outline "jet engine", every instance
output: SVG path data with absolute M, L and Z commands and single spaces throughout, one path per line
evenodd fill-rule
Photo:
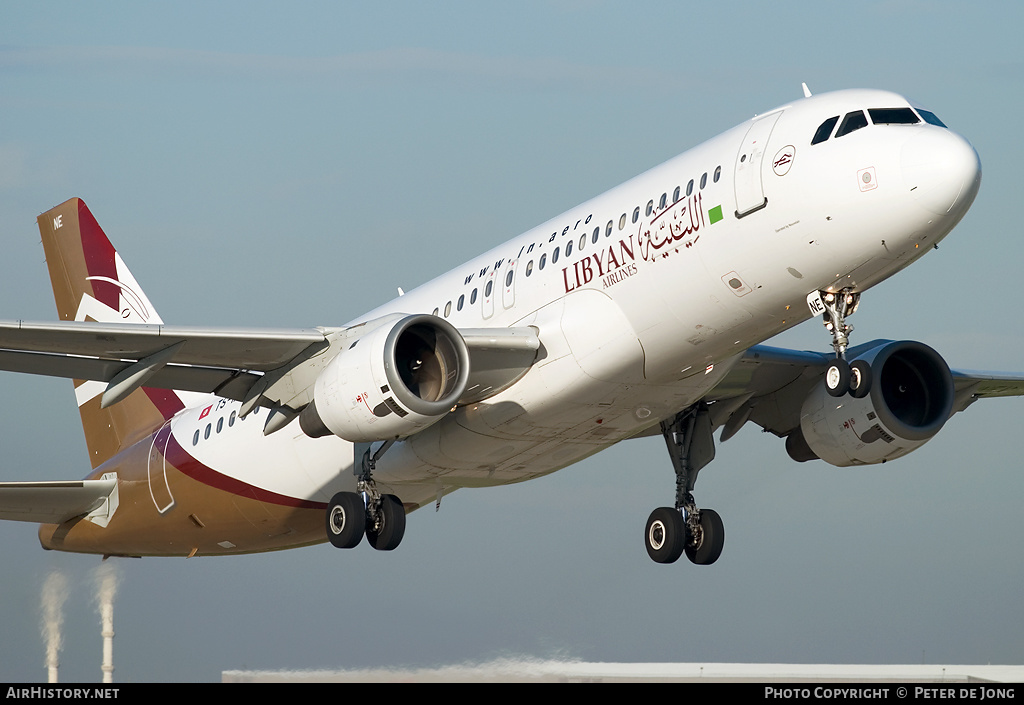
M 931 348 L 919 342 L 901 341 L 887 343 L 858 356 L 870 366 L 870 391 L 862 399 L 848 395 L 837 398 L 829 395 L 823 382 L 817 385 L 802 405 L 800 428 L 787 438 L 786 449 L 795 460 L 802 461 L 817 457 L 837 467 L 881 463 L 907 454 L 921 446 L 940 430 L 950 415 L 954 400 L 954 384 L 949 368 L 943 358 Z
M 453 326 L 441 318 L 424 314 L 386 320 L 365 333 L 335 357 L 320 374 L 315 382 L 313 399 L 300 414 L 300 427 L 310 437 L 319 437 L 333 434 L 352 442 L 367 442 L 407 437 L 435 423 L 448 413 L 465 392 L 469 373 L 469 355 L 464 339 Z

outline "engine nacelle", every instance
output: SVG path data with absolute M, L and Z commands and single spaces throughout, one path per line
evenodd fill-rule
M 469 354 L 463 338 L 453 326 L 440 317 L 422 314 L 386 321 L 369 331 L 337 355 L 315 381 L 313 400 L 300 414 L 300 425 L 307 436 L 318 437 L 333 434 L 352 442 L 367 442 L 407 437 L 437 422 L 450 411 L 465 391 L 469 373 Z
M 806 450 L 836 467 L 880 463 L 903 456 L 920 447 L 940 430 L 950 415 L 954 400 L 954 384 L 949 368 L 943 358 L 931 348 L 919 342 L 901 341 L 884 344 L 858 357 L 871 366 L 871 385 L 869 395 L 859 399 L 849 395 L 838 398 L 829 395 L 823 383 L 818 384 L 802 405 L 800 426 L 802 439 L 792 435 L 787 440 L 787 449 L 795 460 L 811 459 Z

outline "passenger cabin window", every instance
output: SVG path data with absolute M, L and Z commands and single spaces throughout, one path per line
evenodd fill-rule
M 816 131 L 812 139 L 811 144 L 814 145 L 828 140 L 839 119 L 839 116 L 833 116 L 822 123 Z
M 945 128 L 947 127 L 933 112 L 921 109 L 917 110 L 926 123 L 940 127 Z
M 673 194 L 673 203 L 678 202 L 680 198 L 681 188 L 677 186 L 674 191 Z
M 862 110 L 849 113 L 844 117 L 840 126 L 836 133 L 836 138 L 841 137 L 868 125 L 867 119 Z
M 868 109 L 868 113 L 873 124 L 915 124 L 921 121 L 910 108 L 903 108 Z

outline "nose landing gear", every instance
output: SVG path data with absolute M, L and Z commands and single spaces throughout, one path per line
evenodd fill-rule
M 862 398 L 868 394 L 872 380 L 870 367 L 866 362 L 858 360 L 850 363 L 844 358 L 849 344 L 849 334 L 855 329 L 846 323 L 846 318 L 853 315 L 859 305 L 860 293 L 845 287 L 837 293 L 821 290 L 811 293 L 808 297 L 808 305 L 813 314 L 821 313 L 825 327 L 831 334 L 833 339 L 832 346 L 837 357 L 830 364 L 825 375 L 826 390 L 832 397 L 841 397 L 849 393 L 856 398 Z

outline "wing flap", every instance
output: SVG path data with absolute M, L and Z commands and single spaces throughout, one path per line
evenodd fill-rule
M 0 482 L 0 519 L 38 523 L 60 523 L 76 517 L 87 515 L 103 507 L 108 501 L 116 486 L 116 479 L 99 480 L 32 482 Z

